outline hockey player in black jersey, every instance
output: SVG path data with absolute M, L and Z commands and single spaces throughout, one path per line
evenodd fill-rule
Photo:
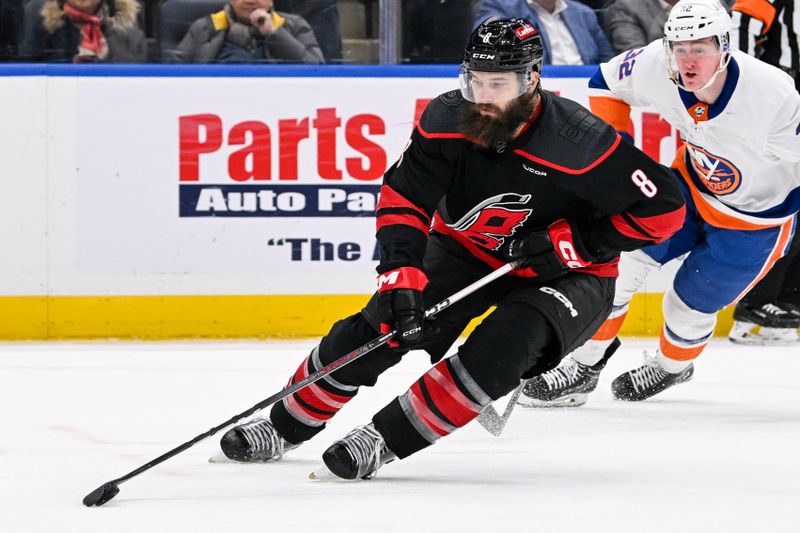
M 525 20 L 487 20 L 472 33 L 459 74 L 461 90 L 445 93 L 429 103 L 402 156 L 386 173 L 377 210 L 377 238 L 381 249 L 377 291 L 361 312 L 337 322 L 299 367 L 291 381 L 296 382 L 374 338 L 378 332 L 399 330 L 395 340 L 275 404 L 267 418 L 255 419 L 227 432 L 220 443 L 225 454 L 234 460 L 250 462 L 274 460 L 319 433 L 330 419 L 364 386 L 373 386 L 382 372 L 397 364 L 410 349 L 427 350 L 434 365 L 403 394 L 378 411 L 367 425 L 355 429 L 324 451 L 323 462 L 332 473 L 345 479 L 371 478 L 385 462 L 411 455 L 473 420 L 486 405 L 517 387 L 521 379 L 538 375 L 556 366 L 564 355 L 585 342 L 610 314 L 619 253 L 664 240 L 681 227 L 685 206 L 671 173 L 619 137 L 614 130 L 580 105 L 541 89 L 542 40 L 537 30 Z M 511 260 L 524 260 L 524 266 L 443 311 L 431 325 L 423 320 L 425 305 L 437 302 Z M 494 308 L 453 355 L 444 357 L 469 321 Z

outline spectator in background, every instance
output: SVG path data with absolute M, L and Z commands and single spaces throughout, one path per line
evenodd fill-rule
M 616 0 L 605 9 L 603 19 L 605 28 L 614 49 L 616 53 L 643 47 L 655 40 L 663 37 L 664 25 L 668 17 L 669 12 L 677 0 Z
M 0 0 L 0 61 L 15 60 L 18 54 L 19 39 L 21 30 L 22 10 L 22 0 Z
M 464 47 L 472 31 L 473 5 L 475 0 L 438 0 L 434 2 L 427 0 L 404 0 L 402 3 L 403 33 L 402 37 L 403 57 L 412 63 L 460 63 L 463 59 Z
M 274 8 L 279 11 L 299 15 L 308 22 L 314 33 L 326 63 L 341 63 L 342 55 L 342 40 L 340 31 L 339 14 L 336 0 L 274 0 Z
M 600 10 L 610 3 L 616 0 L 577 0 L 581 3 L 586 5 L 596 11 Z
M 474 28 L 489 17 L 496 16 L 503 18 L 525 18 L 532 22 L 540 31 L 544 41 L 544 63 L 565 65 L 596 64 L 609 60 L 615 55 L 611 46 L 607 40 L 594 11 L 576 0 L 480 0 L 475 9 Z
M 146 61 L 146 41 L 144 33 L 138 26 L 137 19 L 140 7 L 136 0 L 48 0 L 43 4 L 33 1 L 28 2 L 25 6 L 21 53 L 21 59 L 27 61 L 52 61 L 56 62 L 71 61 L 77 63 L 140 63 Z
M 183 40 L 179 43 L 175 59 L 180 63 L 293 63 L 324 64 L 323 56 L 312 29 L 302 17 L 273 10 L 273 0 L 230 0 L 223 10 L 197 20 L 192 24 Z

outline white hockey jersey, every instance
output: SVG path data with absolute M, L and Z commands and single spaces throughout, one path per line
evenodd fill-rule
M 695 204 L 704 220 L 716 227 L 747 230 L 784 225 L 800 208 L 800 95 L 796 92 L 793 80 L 785 73 L 737 50 L 732 53 L 723 90 L 715 102 L 709 105 L 698 101 L 693 93 L 678 88 L 667 76 L 667 59 L 662 42 L 658 40 L 643 48 L 625 52 L 601 65 L 589 84 L 591 110 L 619 130 L 627 130 L 631 106 L 650 105 L 678 130 L 685 142 L 673 164 L 687 183 Z

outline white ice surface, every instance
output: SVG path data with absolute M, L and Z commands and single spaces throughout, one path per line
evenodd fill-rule
M 638 405 L 613 401 L 608 384 L 618 373 L 639 363 L 643 346 L 654 347 L 655 340 L 627 340 L 602 376 L 599 389 L 584 408 L 560 410 L 516 409 L 502 437 L 495 439 L 474 423 L 408 459 L 385 466 L 375 480 L 364 482 L 311 482 L 306 477 L 317 465 L 324 448 L 406 389 L 429 365 L 423 353 L 413 353 L 382 377 L 376 388 L 364 389 L 317 438 L 289 454 L 283 464 L 208 464 L 207 459 L 217 451 L 218 437 L 212 437 L 120 486 L 121 494 L 101 508 L 84 508 L 82 497 L 106 481 L 122 476 L 278 391 L 311 347 L 312 341 L 197 343 L 0 343 L 0 533 L 56 533 L 265 532 L 508 532 L 798 532 L 800 521 L 800 348 L 747 348 L 716 340 L 698 362 L 695 380 Z

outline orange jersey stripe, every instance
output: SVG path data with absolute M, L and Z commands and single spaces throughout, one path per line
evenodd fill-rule
M 589 96 L 589 102 L 591 111 L 613 127 L 618 131 L 625 131 L 633 135 L 630 121 L 631 107 L 622 100 L 605 96 Z
M 792 226 L 794 222 L 794 217 L 782 225 L 776 244 L 773 249 L 767 262 L 758 277 L 752 281 L 744 291 L 737 297 L 733 303 L 737 302 L 749 292 L 771 269 L 774 265 L 783 255 L 783 253 L 792 235 Z

